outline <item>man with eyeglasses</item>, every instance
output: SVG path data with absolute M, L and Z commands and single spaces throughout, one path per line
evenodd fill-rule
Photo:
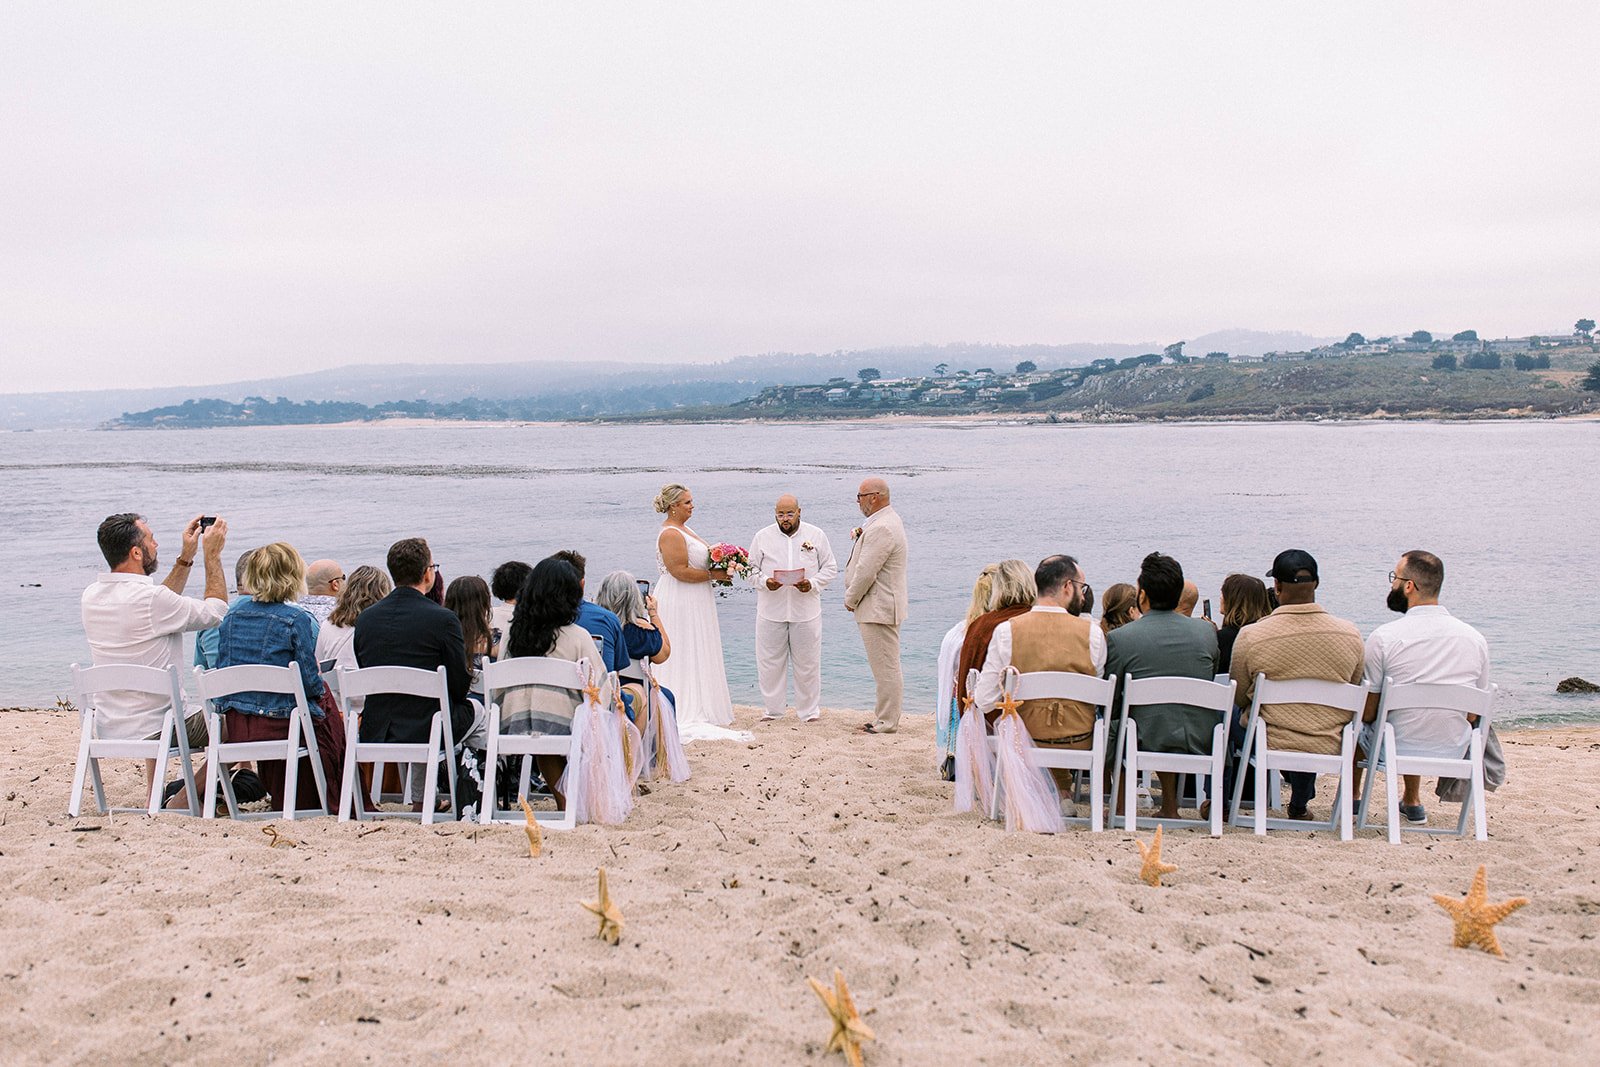
M 761 529 L 750 539 L 748 552 L 757 589 L 756 653 L 758 680 L 764 703 L 763 721 L 782 719 L 786 712 L 787 675 L 792 664 L 797 718 L 804 723 L 820 717 L 821 659 L 821 591 L 837 576 L 837 565 L 827 538 L 822 529 L 801 519 L 801 507 L 796 497 L 785 493 L 775 501 L 775 522 Z
M 1248 708 L 1254 696 L 1255 675 L 1262 674 L 1271 681 L 1308 679 L 1360 684 L 1363 678 L 1363 646 L 1359 630 L 1353 623 L 1334 617 L 1314 601 L 1320 581 L 1317 560 L 1305 550 L 1287 550 L 1278 554 L 1269 573 L 1279 605 L 1271 615 L 1238 631 L 1230 666 L 1239 705 Z M 1349 714 L 1319 705 L 1287 703 L 1262 706 L 1261 718 L 1273 749 L 1320 754 L 1338 754 L 1341 749 L 1340 735 Z M 1308 805 L 1315 796 L 1316 776 L 1310 772 L 1283 772 L 1292 790 L 1287 812 L 1292 819 L 1310 820 Z M 1242 745 L 1245 726 L 1238 726 L 1229 747 Z M 1231 796 L 1232 777 L 1229 773 L 1224 795 Z
M 902 712 L 903 679 L 900 658 L 899 628 L 908 614 L 907 556 L 908 548 L 903 523 L 891 505 L 889 488 L 883 479 L 871 476 L 860 484 L 856 501 L 866 521 L 852 532 L 853 541 L 845 572 L 844 607 L 854 615 L 876 685 L 874 719 L 861 728 L 868 733 L 894 733 Z
M 1442 560 L 1431 552 L 1412 550 L 1404 553 L 1389 575 L 1388 607 L 1402 616 L 1373 630 L 1365 645 L 1365 679 L 1373 690 L 1363 716 L 1364 724 L 1356 756 L 1359 761 L 1377 750 L 1376 721 L 1380 688 L 1386 678 L 1398 684 L 1421 683 L 1489 687 L 1488 644 L 1481 634 L 1438 603 L 1445 572 Z M 1396 743 L 1403 751 L 1458 754 L 1467 747 L 1467 727 L 1458 711 L 1418 708 L 1393 711 L 1387 720 L 1395 729 Z M 1425 824 L 1428 816 L 1420 798 L 1420 775 L 1404 775 L 1400 816 L 1412 824 Z M 1354 792 L 1360 793 L 1362 770 L 1356 766 Z
M 338 562 L 330 559 L 320 559 L 308 565 L 306 573 L 307 594 L 297 603 L 317 620 L 320 626 L 325 624 L 337 601 L 338 594 L 345 579 L 344 570 Z

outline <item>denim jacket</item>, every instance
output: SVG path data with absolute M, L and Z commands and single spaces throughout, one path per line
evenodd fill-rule
M 319 625 L 308 612 L 296 605 L 287 603 L 266 603 L 252 600 L 234 605 L 218 627 L 218 640 L 215 664 L 217 668 L 251 664 L 281 666 L 298 663 L 312 715 L 320 718 L 323 714 L 318 704 L 323 688 L 315 652 Z M 248 714 L 287 719 L 294 707 L 294 698 L 286 694 L 247 691 L 229 695 L 223 702 L 224 708 Z

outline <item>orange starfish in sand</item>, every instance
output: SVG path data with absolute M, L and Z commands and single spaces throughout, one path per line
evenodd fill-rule
M 836 968 L 834 976 L 835 989 L 830 990 L 816 979 L 808 977 L 807 981 L 825 1005 L 832 1019 L 833 1029 L 825 1052 L 841 1051 L 852 1067 L 863 1067 L 861 1045 L 863 1041 L 875 1040 L 875 1034 L 861 1019 L 841 970 Z
M 1513 912 L 1529 903 L 1528 897 L 1517 897 L 1492 905 L 1487 903 L 1486 865 L 1480 865 L 1474 877 L 1471 888 L 1463 900 L 1435 893 L 1433 900 L 1451 915 L 1454 925 L 1453 947 L 1462 948 L 1474 946 L 1502 958 L 1506 957 L 1492 928 Z
M 525 816 L 525 830 L 529 843 L 530 856 L 537 859 L 542 853 L 542 834 L 532 810 L 525 796 L 519 796 L 519 801 Z
M 1178 870 L 1176 865 L 1166 863 L 1161 860 L 1162 827 L 1158 825 L 1150 845 L 1137 841 L 1143 863 L 1140 874 L 1141 880 L 1152 886 L 1160 886 L 1162 876 Z
M 598 936 L 612 945 L 618 944 L 624 919 L 608 891 L 606 870 L 602 867 L 598 873 L 598 899 L 594 901 L 582 901 L 584 907 L 599 918 Z

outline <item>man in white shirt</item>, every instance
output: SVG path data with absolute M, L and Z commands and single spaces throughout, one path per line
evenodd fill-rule
M 82 620 L 94 665 L 129 664 L 162 668 L 183 664 L 183 633 L 218 626 L 227 610 L 227 585 L 221 559 L 227 528 L 225 520 L 192 519 L 183 531 L 181 549 L 169 574 L 158 585 L 151 578 L 158 566 L 158 544 L 144 518 L 128 513 L 109 516 L 98 528 L 97 539 L 110 569 L 85 590 L 81 599 Z M 159 696 L 133 693 L 105 693 L 96 699 L 102 737 L 156 740 L 167 705 Z M 205 585 L 203 601 L 182 596 L 198 550 L 204 559 Z M 186 718 L 191 748 L 206 744 L 204 718 L 197 710 Z M 156 761 L 147 760 L 147 778 L 154 779 Z M 174 802 L 187 803 L 181 795 Z
M 758 677 L 765 704 L 764 720 L 779 720 L 785 715 L 788 666 L 793 665 L 796 713 L 802 723 L 818 719 L 820 698 L 821 592 L 836 576 L 839 569 L 826 536 L 820 528 L 801 520 L 801 507 L 794 496 L 785 494 L 775 502 L 775 522 L 753 535 L 748 551 L 758 592 L 756 647 Z
M 1386 604 L 1403 617 L 1378 627 L 1365 642 L 1365 682 L 1373 688 L 1363 716 L 1365 724 L 1358 746 L 1357 759 L 1378 751 L 1379 740 L 1375 735 L 1380 686 L 1386 678 L 1398 684 L 1426 683 L 1488 687 L 1490 666 L 1486 640 L 1473 627 L 1453 617 L 1438 601 L 1444 577 L 1444 564 L 1436 555 L 1419 549 L 1403 553 L 1390 575 L 1391 587 Z M 1445 751 L 1465 747 L 1467 726 L 1458 711 L 1420 708 L 1395 711 L 1389 717 L 1399 747 L 1414 752 Z M 1420 800 L 1420 775 L 1404 775 L 1401 816 L 1411 823 L 1425 823 L 1428 815 Z M 1355 771 L 1355 792 L 1360 793 L 1361 769 Z

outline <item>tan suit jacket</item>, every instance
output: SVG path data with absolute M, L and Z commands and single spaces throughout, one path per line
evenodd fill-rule
M 908 616 L 907 541 L 902 521 L 891 505 L 880 510 L 864 529 L 863 535 L 854 542 L 846 568 L 845 606 L 854 611 L 856 622 L 899 626 Z

